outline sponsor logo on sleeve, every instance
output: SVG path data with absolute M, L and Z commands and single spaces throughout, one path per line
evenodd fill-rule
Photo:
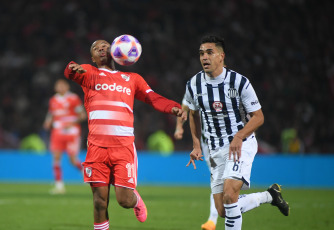
M 259 101 L 257 99 L 256 101 L 252 101 L 251 104 L 251 105 L 255 105 L 259 103 Z

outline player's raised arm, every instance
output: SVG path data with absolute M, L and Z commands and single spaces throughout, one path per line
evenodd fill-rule
M 69 79 L 74 81 L 81 85 L 85 84 L 84 83 L 84 78 L 86 75 L 87 70 L 82 67 L 82 66 L 78 64 L 73 61 L 71 61 L 66 67 L 64 71 L 64 76 Z
M 81 74 L 87 72 L 87 70 L 86 70 L 80 65 L 76 63 L 70 63 L 68 66 L 68 68 L 77 73 Z
M 136 89 L 135 98 L 144 102 L 150 105 L 156 110 L 160 112 L 171 114 L 175 115 L 182 118 L 182 120 L 186 120 L 187 119 L 187 115 L 185 111 L 183 111 L 180 104 L 172 100 L 166 98 L 154 92 L 143 78 L 143 77 L 138 74 L 134 74 L 133 77 L 135 79 L 136 83 Z

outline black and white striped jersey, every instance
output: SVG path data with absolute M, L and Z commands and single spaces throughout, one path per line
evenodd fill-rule
M 248 117 L 247 114 L 261 109 L 261 107 L 256 94 L 250 82 L 247 78 L 232 70 L 223 67 L 223 73 L 215 78 L 209 77 L 203 70 L 194 76 L 187 82 L 185 98 L 186 103 L 191 110 L 200 110 L 203 114 L 204 134 L 208 141 L 209 149 L 215 149 L 227 145 L 232 141 L 234 135 L 240 130 L 241 130 L 248 121 Z

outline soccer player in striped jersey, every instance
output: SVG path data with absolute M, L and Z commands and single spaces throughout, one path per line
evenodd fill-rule
M 190 159 L 187 166 L 192 164 L 196 170 L 195 160 L 203 160 L 200 141 L 201 135 L 201 128 L 199 111 L 203 113 L 204 135 L 207 139 L 210 154 L 211 188 L 219 216 L 225 217 L 225 230 L 240 230 L 242 225 L 242 213 L 258 206 L 263 203 L 270 203 L 278 208 L 285 215 L 289 215 L 289 205 L 282 199 L 281 188 L 278 184 L 273 184 L 266 192 L 252 194 L 245 199 L 239 200 L 240 189 L 249 189 L 252 163 L 257 152 L 258 147 L 254 131 L 263 124 L 264 118 L 258 98 L 249 80 L 240 74 L 225 67 L 225 47 L 224 40 L 217 36 L 211 35 L 203 38 L 199 50 L 200 60 L 203 70 L 190 79 L 187 83 L 185 96 L 189 109 L 189 121 L 193 142 L 193 150 L 190 154 Z M 251 204 L 255 199 L 257 204 Z
M 49 107 L 47 115 L 43 125 L 46 130 L 51 130 L 50 145 L 50 149 L 52 153 L 53 163 L 53 169 L 55 180 L 55 187 L 51 189 L 50 194 L 65 194 L 65 187 L 62 178 L 61 158 L 64 150 L 68 154 L 71 164 L 81 171 L 82 171 L 82 166 L 78 156 L 80 150 L 81 138 L 81 130 L 80 123 L 88 118 L 87 116 L 81 100 L 77 94 L 71 93 L 69 83 L 64 79 L 58 79 L 55 84 L 55 90 L 56 94 L 49 100 Z
M 84 181 L 90 184 L 93 193 L 94 215 L 94 229 L 105 230 L 109 229 L 109 220 L 108 211 L 110 184 L 114 185 L 116 198 L 120 206 L 124 208 L 133 208 L 136 217 L 140 222 L 144 222 L 147 217 L 147 211 L 146 206 L 136 189 L 137 183 L 137 154 L 134 142 L 134 129 L 133 124 L 134 120 L 133 109 L 134 99 L 137 99 L 150 105 L 158 111 L 183 117 L 183 120 L 187 118 L 186 113 L 182 111 L 180 104 L 166 98 L 154 92 L 142 77 L 136 73 L 122 72 L 116 70 L 110 52 L 110 44 L 104 40 L 97 40 L 92 45 L 90 50 L 93 62 L 97 65 L 97 68 L 88 64 L 84 64 L 80 65 L 72 61 L 67 66 L 65 70 L 65 76 L 81 85 L 85 95 L 85 99 L 84 103 L 88 116 L 88 126 L 89 130 L 87 155 L 84 164 Z

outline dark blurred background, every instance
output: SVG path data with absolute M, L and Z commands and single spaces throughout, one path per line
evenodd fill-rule
M 265 123 L 257 132 L 260 147 L 259 151 L 263 153 L 334 153 L 334 34 L 333 21 L 334 1 L 295 0 L 279 1 L 253 0 L 208 0 L 204 1 L 142 0 L 125 1 L 119 0 L 48 0 L 32 1 L 17 0 L 1 2 L 0 13 L 0 149 L 20 149 L 21 140 L 31 134 L 36 133 L 46 142 L 49 134 L 41 128 L 47 111 L 49 98 L 54 94 L 53 85 L 56 80 L 63 77 L 63 71 L 68 62 L 73 60 L 81 64 L 91 62 L 89 50 L 91 43 L 97 39 L 104 39 L 110 41 L 122 34 L 131 34 L 141 42 L 143 49 L 142 57 L 134 66 L 128 67 L 117 66 L 119 70 L 136 72 L 144 77 L 154 91 L 166 97 L 181 102 L 187 80 L 201 70 L 198 54 L 200 38 L 209 33 L 222 34 L 226 43 L 226 63 L 228 67 L 248 77 L 253 84 L 263 108 Z M 147 138 L 158 129 L 162 129 L 172 138 L 174 131 L 176 117 L 159 113 L 144 103 L 135 101 L 135 132 L 137 150 L 147 150 Z M 185 138 L 181 141 L 174 141 L 175 150 L 191 150 L 192 144 L 188 124 L 185 124 Z M 81 88 L 73 83 L 70 88 L 84 98 Z M 83 123 L 83 139 L 87 137 L 87 125 Z

